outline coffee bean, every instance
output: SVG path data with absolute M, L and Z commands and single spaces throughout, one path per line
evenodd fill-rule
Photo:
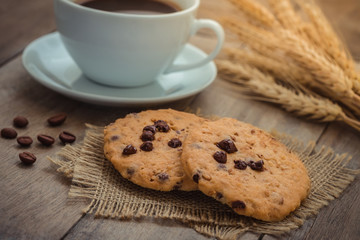
M 149 141 L 147 141 L 143 143 L 140 147 L 141 150 L 146 151 L 148 152 L 153 150 L 153 143 Z
M 263 170 L 264 161 L 262 160 L 261 160 L 254 162 L 255 161 L 250 161 L 248 164 L 249 166 L 252 170 L 261 171 Z
M 25 164 L 33 164 L 37 159 L 35 155 L 29 152 L 22 152 L 24 153 L 20 153 L 19 156 L 20 160 Z
M 133 146 L 130 144 L 131 145 L 127 145 L 124 149 L 122 153 L 124 155 L 128 155 L 135 154 L 137 151 L 137 149 Z
M 229 139 L 225 139 L 220 142 L 216 143 L 216 146 L 225 151 L 228 153 L 233 153 L 238 151 L 233 141 Z
M 42 145 L 47 146 L 52 146 L 50 145 L 54 144 L 55 140 L 53 137 L 43 134 L 39 134 L 37 137 L 38 140 Z
M 47 122 L 50 124 L 48 125 L 54 126 L 58 126 L 64 123 L 67 117 L 67 115 L 63 113 L 59 114 L 53 116 L 48 119 L 47 118 Z
M 235 166 L 233 166 L 237 169 L 244 170 L 247 168 L 247 163 L 245 161 L 239 160 L 234 160 Z
M 246 204 L 242 201 L 239 200 L 232 202 L 232 208 L 239 209 L 244 209 L 246 208 Z
M 159 180 L 164 181 L 169 179 L 169 175 L 166 173 L 160 173 L 158 176 Z
M 155 138 L 154 133 L 150 131 L 144 131 L 141 136 L 141 138 L 140 136 L 141 140 L 145 142 L 146 141 L 153 141 Z
M 16 127 L 23 128 L 27 126 L 29 122 L 28 122 L 27 118 L 26 118 L 22 116 L 18 116 L 14 118 L 13 121 L 13 125 Z
M 30 146 L 33 142 L 32 138 L 28 136 L 21 136 L 17 138 L 17 141 L 19 145 L 26 147 Z
M 175 138 L 171 139 L 168 143 L 168 146 L 172 148 L 176 148 L 182 146 L 182 142 L 177 138 Z
M 213 157 L 217 162 L 222 163 L 226 163 L 227 161 L 227 156 L 225 152 L 221 151 L 218 151 L 214 153 L 213 156 Z
M 13 139 L 17 137 L 17 133 L 15 129 L 11 128 L 3 128 L 1 131 L 1 137 L 9 139 Z
M 167 132 L 171 129 L 170 128 L 166 122 L 162 120 L 157 120 L 159 121 L 155 121 L 154 124 L 156 128 L 159 132 Z
M 156 127 L 153 125 L 148 125 L 150 126 L 145 126 L 143 129 L 143 131 L 151 131 L 154 135 L 156 131 Z
M 59 137 L 60 139 L 63 143 L 64 144 L 69 143 L 73 143 L 76 139 L 75 135 L 72 134 L 72 133 L 65 131 L 64 131 L 60 133 Z
M 193 175 L 193 178 L 192 178 L 195 183 L 198 183 L 199 181 L 200 175 L 197 173 Z

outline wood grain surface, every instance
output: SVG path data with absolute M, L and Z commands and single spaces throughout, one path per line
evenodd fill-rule
M 105 125 L 130 112 L 143 110 L 145 108 L 124 108 L 95 106 L 67 98 L 44 87 L 32 79 L 22 66 L 20 54 L 26 45 L 40 36 L 55 30 L 52 6 L 52 1 L 47 0 L 19 1 L 1 0 L 0 10 L 0 128 L 11 127 L 13 118 L 19 115 L 26 116 L 31 123 L 24 129 L 17 129 L 19 135 L 29 135 L 35 140 L 30 148 L 19 147 L 15 140 L 0 139 L 0 239 L 180 239 L 208 239 L 193 230 L 175 221 L 148 219 L 137 221 L 118 221 L 106 219 L 97 219 L 90 215 L 83 215 L 81 210 L 86 206 L 86 202 L 74 201 L 67 196 L 71 182 L 57 173 L 54 165 L 45 158 L 56 153 L 62 146 L 57 137 L 61 130 L 67 130 L 75 134 L 80 142 L 83 137 L 86 122 L 97 125 Z M 348 152 L 353 158 L 350 164 L 354 168 L 360 167 L 360 133 L 340 123 L 322 124 L 305 121 L 294 117 L 271 104 L 248 100 L 241 96 L 227 83 L 218 78 L 211 86 L 196 96 L 152 108 L 172 108 L 183 110 L 188 107 L 195 110 L 200 108 L 202 114 L 233 117 L 267 130 L 275 129 L 296 137 L 304 142 L 314 140 L 320 145 L 329 145 L 338 153 Z M 341 196 L 322 209 L 316 217 L 309 218 L 302 227 L 285 236 L 278 237 L 249 233 L 242 235 L 241 239 L 360 239 L 360 181 L 358 177 L 344 192 Z M 341 35 L 355 58 L 360 60 L 360 0 L 321 0 L 319 2 L 335 28 Z M 236 14 L 235 10 L 226 1 L 210 0 L 202 0 L 199 17 L 216 19 L 223 14 Z M 191 39 L 192 43 L 209 52 L 215 44 L 214 35 L 203 30 L 198 36 Z M 66 112 L 69 116 L 64 125 L 57 127 L 49 127 L 46 122 L 47 118 L 59 112 Z M 33 166 L 25 166 L 18 160 L 18 154 L 23 151 L 31 151 L 39 158 Z M 56 136 L 56 143 L 51 147 L 42 147 L 35 138 L 40 133 Z

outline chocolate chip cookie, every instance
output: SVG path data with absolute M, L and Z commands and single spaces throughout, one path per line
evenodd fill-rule
M 189 131 L 198 128 L 205 120 L 193 114 L 167 109 L 169 110 L 151 110 L 138 113 L 128 114 L 125 118 L 116 120 L 116 122 L 104 128 L 104 152 L 107 159 L 109 159 L 122 176 L 143 187 L 162 191 L 181 190 L 187 191 L 196 190 L 197 186 L 185 173 L 180 160 L 183 146 L 183 142 Z
M 277 221 L 281 220 L 298 207 L 303 199 L 307 196 L 310 188 L 310 180 L 303 164 L 298 157 L 269 134 L 251 125 L 227 117 L 213 122 L 207 121 L 199 128 L 193 128 L 183 143 L 183 153 L 181 158 L 186 172 L 198 186 L 203 193 L 216 199 L 221 202 L 230 206 L 236 213 L 267 221 Z

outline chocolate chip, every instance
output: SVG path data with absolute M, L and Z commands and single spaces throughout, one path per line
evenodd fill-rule
M 140 147 L 141 150 L 146 151 L 148 152 L 153 150 L 153 143 L 149 141 L 147 141 L 143 143 Z
M 225 139 L 221 141 L 217 143 L 216 142 L 216 146 L 225 151 L 228 153 L 233 153 L 238 151 L 233 141 L 229 139 Z
M 175 138 L 171 139 L 168 143 L 168 146 L 172 148 L 176 148 L 182 146 L 182 142 L 177 138 Z
M 227 170 L 227 168 L 225 164 L 223 164 L 219 163 L 218 165 L 218 169 L 223 170 Z
M 222 163 L 226 163 L 227 161 L 227 156 L 225 152 L 221 151 L 218 151 L 214 153 L 213 156 L 213 157 L 217 162 Z
M 39 134 L 37 137 L 38 140 L 42 145 L 47 146 L 52 146 L 50 145 L 54 144 L 55 140 L 53 137 L 43 134 Z
M 253 128 L 251 131 L 251 134 L 255 134 L 255 130 Z
M 128 176 L 132 176 L 135 172 L 136 171 L 132 168 L 128 168 L 127 171 Z
M 247 163 L 245 161 L 239 160 L 234 160 L 235 166 L 233 166 L 237 169 L 244 170 L 247 168 Z
M 25 164 L 33 164 L 36 160 L 37 159 L 35 155 L 29 152 L 22 152 L 24 153 L 20 153 L 19 156 L 20 160 Z
M 162 173 L 158 174 L 158 179 L 162 181 L 168 180 L 169 179 L 169 175 L 166 173 Z
M 194 174 L 192 178 L 195 183 L 198 183 L 199 181 L 200 176 L 197 172 L 196 174 Z
M 110 140 L 111 138 L 111 141 L 115 141 L 119 139 L 119 136 L 117 135 L 113 135 L 115 136 L 111 136 Z
M 237 201 L 232 202 L 232 208 L 239 209 L 244 209 L 246 208 L 246 204 L 242 201 L 239 200 Z
M 150 126 L 145 126 L 143 129 L 143 131 L 151 131 L 154 135 L 156 131 L 156 127 L 153 125 L 148 125 Z
M 263 166 L 264 164 L 263 160 L 261 160 L 254 162 L 255 161 L 250 161 L 248 164 L 249 166 L 252 170 L 261 171 L 263 170 Z
M 176 183 L 173 188 L 173 190 L 179 190 L 182 186 L 182 182 L 176 182 Z
M 13 121 L 13 125 L 16 127 L 23 128 L 27 126 L 29 122 L 28 122 L 27 118 L 26 118 L 22 116 L 18 116 L 14 118 Z
M 17 141 L 19 145 L 26 147 L 30 146 L 33 142 L 32 138 L 28 136 L 21 136 L 17 138 Z
M 1 131 L 1 137 L 9 139 L 13 139 L 17 137 L 17 133 L 15 129 L 11 128 L 3 128 Z
M 215 198 L 219 200 L 219 199 L 223 198 L 223 194 L 219 192 L 216 192 L 216 194 Z
M 162 120 L 157 120 L 159 121 L 155 121 L 154 124 L 156 128 L 159 132 L 167 132 L 171 129 L 170 128 L 166 122 Z
M 47 122 L 50 124 L 48 125 L 54 126 L 58 126 L 64 123 L 67 117 L 67 115 L 63 113 L 59 114 L 53 116 L 48 119 L 47 118 Z
M 68 143 L 72 143 L 76 140 L 76 136 L 69 132 L 65 131 L 64 131 L 60 133 L 59 137 L 61 141 L 65 144 Z
M 137 149 L 133 146 L 130 144 L 131 145 L 127 145 L 123 150 L 122 154 L 124 155 L 128 155 L 135 154 L 137 151 Z
M 144 131 L 141 136 L 141 138 L 140 136 L 141 140 L 145 142 L 146 141 L 153 141 L 155 139 L 154 134 L 153 132 L 149 131 Z

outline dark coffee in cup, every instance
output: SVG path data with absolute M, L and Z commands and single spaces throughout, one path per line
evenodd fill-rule
M 75 0 L 75 2 L 87 7 L 99 10 L 113 12 L 135 14 L 162 14 L 173 13 L 181 10 L 179 6 L 169 0 Z
M 200 4 L 200 0 L 54 0 L 54 6 L 57 28 L 60 34 L 60 38 L 70 55 L 86 78 L 90 79 L 100 84 L 116 87 L 133 87 L 144 86 L 162 79 L 164 75 L 201 67 L 210 62 L 220 52 L 224 39 L 224 31 L 218 23 L 209 19 L 196 19 L 196 13 Z M 214 31 L 219 41 L 209 55 L 204 54 L 185 64 L 177 61 L 178 57 L 185 49 L 190 37 L 200 30 L 205 28 Z M 169 81 L 166 85 L 173 86 L 178 81 Z M 140 14 L 126 14 L 134 11 Z

